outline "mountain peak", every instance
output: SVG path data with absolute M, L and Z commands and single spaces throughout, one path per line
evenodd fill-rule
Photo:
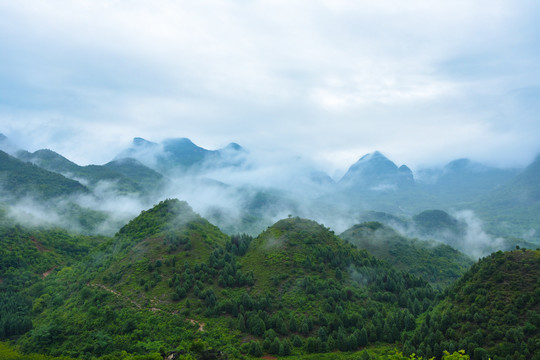
M 153 142 L 146 140 L 143 138 L 139 137 L 135 137 L 132 142 L 133 146 L 137 147 L 156 146 L 157 144 Z
M 177 199 L 168 199 L 162 201 L 150 209 L 143 211 L 135 218 L 119 230 L 118 235 L 124 235 L 129 236 L 133 239 L 138 240 L 157 234 L 169 227 L 174 227 L 188 222 L 192 220 L 202 219 L 199 215 L 195 213 L 188 203 Z
M 366 154 L 360 158 L 357 162 L 357 163 L 361 162 L 376 161 L 385 160 L 390 161 L 388 158 L 379 151 L 373 151 L 375 152 Z
M 245 151 L 245 149 L 241 146 L 238 144 L 234 142 L 230 142 L 225 148 L 222 149 L 225 150 L 241 151 Z
M 410 185 L 414 183 L 412 172 L 408 167 L 403 165 L 399 169 L 395 163 L 390 160 L 379 151 L 364 155 L 354 164 L 349 169 L 345 176 L 341 179 L 340 183 L 347 186 L 351 186 L 359 188 L 364 188 L 364 190 L 377 189 L 393 189 L 405 185 Z

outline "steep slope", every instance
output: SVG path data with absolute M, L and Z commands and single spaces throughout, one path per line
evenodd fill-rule
M 45 170 L 33 164 L 27 163 L 13 157 L 0 150 L 0 190 L 3 196 L 9 198 L 19 198 L 29 196 L 46 199 L 80 193 L 88 193 L 88 189 L 76 181 L 67 178 L 57 173 Z
M 422 325 L 406 343 L 405 347 L 408 352 L 415 352 L 427 357 L 441 355 L 442 349 L 466 349 L 474 360 L 495 359 L 540 359 L 540 251 L 522 250 L 509 252 L 497 252 L 479 261 L 458 281 L 445 291 L 445 297 L 441 303 L 425 317 Z
M 399 269 L 424 278 L 434 285 L 446 286 L 459 278 L 473 263 L 469 257 L 447 245 L 407 238 L 399 234 L 393 229 L 378 222 L 368 222 L 356 225 L 342 233 L 340 237 L 358 247 L 366 250 L 378 258 L 384 260 Z

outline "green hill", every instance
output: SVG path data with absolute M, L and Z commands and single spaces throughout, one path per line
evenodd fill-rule
M 44 199 L 49 199 L 57 197 L 79 193 L 88 193 L 88 189 L 76 181 L 67 178 L 57 173 L 45 170 L 33 164 L 27 163 L 13 157 L 0 150 L 0 190 L 3 197 L 16 199 L 29 196 Z
M 424 280 L 393 269 L 387 264 L 343 241 L 326 228 L 312 221 L 298 218 L 284 219 L 271 226 L 255 240 L 245 235 L 228 237 L 192 211 L 187 204 L 176 200 L 167 200 L 144 212 L 121 229 L 116 236 L 97 246 L 89 257 L 83 262 L 60 268 L 42 281 L 21 292 L 32 300 L 32 328 L 16 342 L 22 351 L 77 357 L 104 356 L 121 357 L 122 351 L 135 355 L 177 352 L 198 358 L 240 358 L 242 353 L 258 356 L 264 353 L 278 355 L 360 350 L 367 345 L 399 342 L 402 332 L 415 329 L 415 317 L 433 305 L 437 295 Z
M 399 269 L 424 278 L 433 285 L 446 286 L 459 278 L 474 263 L 470 258 L 449 246 L 439 243 L 407 238 L 399 234 L 391 228 L 378 222 L 368 222 L 356 225 L 342 233 L 340 237 L 359 248 L 365 249 L 370 253 L 394 266 Z
M 104 165 L 104 166 L 113 170 L 125 176 L 135 182 L 144 189 L 148 191 L 151 190 L 157 190 L 167 183 L 163 175 L 145 166 L 137 160 L 129 158 L 120 159 L 114 160 Z
M 124 159 L 111 162 L 105 165 L 96 165 L 80 166 L 57 153 L 47 149 L 43 149 L 32 153 L 22 151 L 18 153 L 18 157 L 22 160 L 35 164 L 47 170 L 63 174 L 68 177 L 81 180 L 86 183 L 89 187 L 93 188 L 106 182 L 114 187 L 121 192 L 128 193 L 139 193 L 159 188 L 163 177 L 158 173 L 150 169 L 133 159 Z
M 445 297 L 441 303 L 423 319 L 422 324 L 406 343 L 405 349 L 426 356 L 440 356 L 442 349 L 465 349 L 472 355 L 474 360 L 495 359 L 540 359 L 540 251 L 524 250 L 518 250 L 510 252 L 498 252 L 480 260 L 458 281 L 445 291 Z

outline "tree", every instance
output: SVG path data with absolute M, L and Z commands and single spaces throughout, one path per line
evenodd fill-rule
M 257 357 L 261 357 L 263 354 L 263 352 L 259 342 L 253 341 L 251 341 L 249 348 L 249 354 L 252 356 Z

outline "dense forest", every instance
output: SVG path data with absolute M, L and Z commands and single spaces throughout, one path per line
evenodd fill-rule
M 418 357 L 492 359 L 539 359 L 540 251 L 522 249 L 504 253 L 499 252 L 482 259 L 467 270 L 471 263 L 457 252 L 401 237 L 391 229 L 379 223 L 358 224 L 339 238 L 329 229 L 311 220 L 293 217 L 280 220 L 255 237 L 246 234 L 228 235 L 194 212 L 186 203 L 171 198 L 143 212 L 120 229 L 114 237 L 76 235 L 61 229 L 27 228 L 4 221 L 1 229 L 0 292 L 0 333 L 2 358 L 79 359 L 225 359 L 256 358 L 261 356 L 315 359 L 406 359 Z M 376 233 L 388 250 L 384 252 L 363 244 Z

